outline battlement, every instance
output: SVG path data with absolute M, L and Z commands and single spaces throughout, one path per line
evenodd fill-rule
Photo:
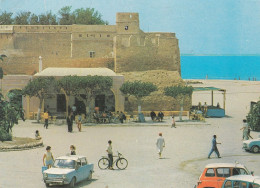
M 165 32 L 147 32 L 149 33 L 144 33 L 151 37 L 157 37 L 172 38 L 176 38 L 176 34 L 175 33 Z
M 0 25 L 0 33 L 13 33 L 13 26 L 11 25 Z
M 137 13 L 117 13 L 116 16 L 116 21 L 117 23 L 122 22 L 135 22 L 139 23 L 139 14 Z

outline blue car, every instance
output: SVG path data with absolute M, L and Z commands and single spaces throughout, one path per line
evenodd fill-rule
M 238 176 L 233 176 L 226 178 L 225 182 L 223 183 L 222 188 L 260 188 L 260 176 L 242 175 L 236 175 Z
M 71 155 L 69 156 L 64 156 L 56 158 L 53 167 L 44 171 L 43 172 L 43 179 L 46 186 L 47 188 L 51 185 L 64 185 L 69 184 L 70 187 L 74 187 L 75 184 L 86 179 L 91 180 L 94 166 L 93 164 L 88 164 L 86 157 L 82 156 L 75 155 Z
M 255 139 L 243 141 L 243 149 L 247 150 L 245 151 L 249 151 L 255 153 L 256 153 L 260 152 L 260 138 L 256 139 Z

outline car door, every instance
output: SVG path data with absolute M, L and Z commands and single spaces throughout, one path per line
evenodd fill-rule
M 198 188 L 209 187 L 215 187 L 217 184 L 217 179 L 214 168 L 207 168 L 209 169 L 205 169 L 202 174 L 200 178 L 200 182 L 201 182 L 198 186 Z
M 232 185 L 232 181 L 231 180 L 227 180 L 223 183 L 222 188 L 233 188 Z
M 82 179 L 87 179 L 89 177 L 90 173 L 90 169 L 88 167 L 86 158 L 81 158 L 82 168 Z
M 231 172 L 230 168 L 217 168 L 216 170 L 217 182 L 218 188 L 221 188 L 223 183 L 227 177 L 230 177 L 231 173 Z
M 84 180 L 83 179 L 83 173 L 84 171 L 82 166 L 81 163 L 80 159 L 79 159 L 75 162 L 77 163 L 76 174 L 77 182 Z

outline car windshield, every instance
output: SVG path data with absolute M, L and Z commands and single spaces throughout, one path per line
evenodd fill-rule
M 56 159 L 53 166 L 56 168 L 65 168 L 74 169 L 75 167 L 75 162 L 74 160 L 64 159 Z

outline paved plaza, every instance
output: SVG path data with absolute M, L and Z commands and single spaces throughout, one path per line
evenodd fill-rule
M 94 163 L 94 168 L 93 180 L 80 183 L 76 187 L 174 187 L 184 188 L 193 187 L 206 164 L 216 162 L 233 162 L 238 161 L 244 164 L 251 170 L 260 175 L 260 167 L 259 154 L 246 153 L 242 149 L 242 134 L 240 130 L 240 123 L 231 118 L 223 118 L 221 119 L 207 119 L 207 123 L 177 123 L 177 128 L 170 128 L 169 120 L 159 125 L 148 124 L 142 125 L 88 126 L 84 126 L 82 132 L 78 132 L 74 126 L 74 133 L 68 133 L 66 125 L 60 126 L 50 125 L 49 129 L 44 129 L 42 124 L 35 124 L 30 121 L 22 122 L 17 126 L 14 126 L 14 136 L 33 137 L 36 129 L 40 131 L 45 146 L 51 145 L 54 157 L 69 154 L 69 145 L 74 144 L 77 148 L 77 154 L 86 155 L 88 159 L 89 163 Z M 42 164 L 42 158 L 45 151 L 45 147 L 35 149 L 22 151 L 2 152 L 0 154 L 1 178 L 0 187 L 27 187 L 25 188 L 45 187 L 42 178 L 41 170 Z M 113 148 L 114 152 L 119 151 L 128 159 L 129 165 L 126 170 L 100 170 L 97 165 L 98 160 L 101 156 L 106 154 L 105 150 L 109 139 L 113 140 Z M 217 160 L 213 154 L 211 159 L 206 159 L 211 146 L 211 138 L 213 134 L 218 134 L 218 141 L 223 143 L 219 147 L 222 158 Z M 166 146 L 163 152 L 163 158 L 159 160 L 155 145 L 156 139 L 159 132 L 162 132 L 166 142 Z M 258 133 L 253 132 L 251 136 L 256 137 Z
M 74 124 L 73 133 L 68 133 L 66 124 L 60 126 L 51 124 L 47 130 L 43 128 L 43 124 L 37 124 L 27 120 L 26 122 L 19 121 L 19 125 L 15 125 L 13 129 L 13 135 L 20 137 L 34 137 L 34 133 L 37 128 L 40 131 L 45 147 L 22 151 L 0 152 L 0 188 L 40 188 L 45 187 L 42 177 L 41 168 L 43 164 L 42 159 L 47 144 L 51 146 L 54 157 L 68 154 L 70 152 L 69 147 L 73 143 L 77 148 L 77 154 L 86 155 L 89 163 L 94 163 L 94 172 L 92 181 L 84 181 L 75 187 L 110 188 L 177 188 L 193 188 L 206 164 L 218 162 L 233 162 L 237 161 L 247 166 L 250 171 L 254 171 L 256 175 L 260 175 L 260 154 L 254 154 L 243 151 L 242 146 L 242 122 L 249 110 L 250 101 L 259 99 L 259 94 L 260 82 L 220 82 L 208 81 L 208 85 L 227 89 L 227 93 L 226 112 L 228 116 L 224 118 L 207 118 L 205 123 L 201 122 L 185 122 L 181 123 L 177 122 L 177 128 L 170 128 L 170 120 L 168 116 L 163 123 L 154 123 L 150 122 L 142 124 L 132 123 L 128 124 L 83 126 L 82 132 L 78 132 Z M 113 140 L 113 152 L 120 151 L 127 159 L 129 164 L 126 170 L 99 170 L 97 163 L 101 156 L 106 155 L 107 140 Z M 211 141 L 214 134 L 218 136 L 217 141 L 223 143 L 218 146 L 222 158 L 219 159 L 213 154 L 211 159 L 206 158 L 211 148 Z M 162 132 L 166 142 L 166 146 L 162 154 L 163 159 L 159 159 L 155 144 L 159 132 Z M 205 95 L 193 95 L 193 102 L 206 101 Z M 257 138 L 260 133 L 252 132 L 252 137 Z M 215 97 L 221 100 L 223 96 L 220 95 Z

